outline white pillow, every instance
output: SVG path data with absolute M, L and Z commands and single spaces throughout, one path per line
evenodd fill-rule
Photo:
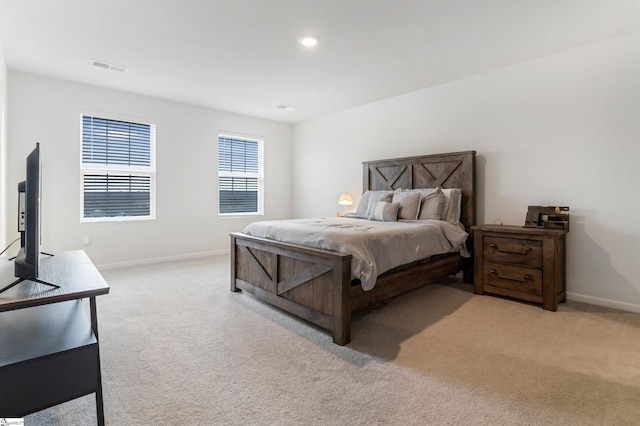
M 461 200 L 462 194 L 461 189 L 455 188 L 449 188 L 445 189 L 442 189 L 446 200 L 446 206 L 444 216 L 444 220 L 455 224 L 459 223 L 460 219 L 461 209 Z
M 389 222 L 393 221 L 397 221 L 398 215 L 398 211 L 400 207 L 400 202 L 389 202 L 381 201 L 377 203 L 371 216 L 370 215 L 370 220 L 382 221 Z
M 362 196 L 354 213 L 355 215 L 364 217 L 365 216 L 366 216 L 370 194 L 371 194 L 371 191 L 366 191 Z
M 419 220 L 443 220 L 445 212 L 445 196 L 442 190 L 439 187 L 422 199 L 422 203 L 418 217 Z
M 399 219 L 412 220 L 416 220 L 420 209 L 421 201 L 421 194 L 418 192 L 397 192 L 393 194 L 392 202 L 400 202 L 400 208 L 398 214 Z

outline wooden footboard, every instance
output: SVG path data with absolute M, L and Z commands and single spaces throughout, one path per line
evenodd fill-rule
M 335 344 L 344 345 L 351 341 L 351 313 L 358 309 L 384 301 L 461 271 L 470 260 L 455 254 L 438 255 L 426 260 L 396 268 L 378 277 L 376 285 L 371 291 L 364 291 L 358 281 L 351 282 L 351 255 L 271 240 L 239 233 L 231 233 L 231 291 L 246 291 L 260 299 L 321 327 L 332 333 Z
M 350 343 L 351 317 L 350 288 L 351 284 L 351 255 L 280 242 L 238 233 L 231 233 L 231 291 L 241 290 L 249 292 L 256 297 L 321 327 L 332 333 L 334 343 L 341 345 Z

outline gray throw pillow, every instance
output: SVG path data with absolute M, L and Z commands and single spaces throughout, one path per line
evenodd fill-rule
M 435 191 L 423 198 L 418 218 L 420 220 L 425 220 L 429 219 L 434 220 L 445 220 L 445 204 L 446 200 L 443 191 L 438 187 Z
M 367 211 L 365 215 L 370 218 L 377 205 L 378 202 L 383 201 L 387 202 L 391 202 L 393 193 L 389 191 L 369 191 L 370 193 L 368 200 L 368 204 Z
M 370 220 L 382 221 L 386 222 L 397 221 L 398 215 L 398 211 L 400 207 L 400 203 L 380 201 L 377 204 L 371 216 L 370 215 Z
M 398 214 L 399 219 L 413 220 L 417 219 L 420 208 L 421 202 L 421 196 L 420 192 L 398 192 L 393 194 L 392 202 L 400 202 L 400 208 Z

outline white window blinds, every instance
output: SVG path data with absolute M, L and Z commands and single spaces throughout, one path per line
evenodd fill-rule
M 82 115 L 82 216 L 83 221 L 126 220 L 155 219 L 155 125 Z
M 218 140 L 219 210 L 219 214 L 263 214 L 263 140 L 231 136 L 220 134 Z

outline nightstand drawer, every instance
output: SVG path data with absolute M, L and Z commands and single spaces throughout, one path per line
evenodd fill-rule
M 542 268 L 542 241 L 522 239 L 484 236 L 484 259 L 490 261 L 502 262 L 528 266 L 535 268 Z
M 495 263 L 485 262 L 483 266 L 483 274 L 484 284 L 526 293 L 537 295 L 542 295 L 542 271 L 537 269 Z

